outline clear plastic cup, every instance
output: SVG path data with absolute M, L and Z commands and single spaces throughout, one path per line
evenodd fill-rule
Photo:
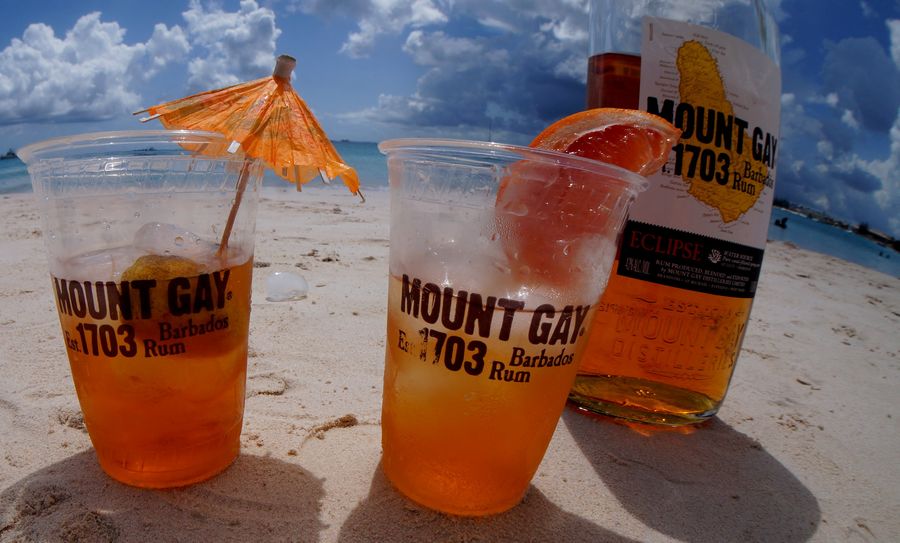
M 410 139 L 385 141 L 379 147 L 388 157 L 391 204 L 390 269 L 382 424 L 383 468 L 390 481 L 405 495 L 428 507 L 456 515 L 486 515 L 510 509 L 522 499 L 550 441 L 572 385 L 591 320 L 614 258 L 617 239 L 629 205 L 646 184 L 645 178 L 615 166 L 562 153 L 500 144 L 468 141 Z
M 229 142 L 219 134 L 187 131 L 100 132 L 33 143 L 19 152 L 29 171 L 40 209 L 53 289 L 75 387 L 88 431 L 102 468 L 116 480 L 141 487 L 173 487 L 203 480 L 225 469 L 238 455 L 243 412 L 256 208 L 262 167 L 254 160 L 226 152 Z M 222 247 L 222 235 L 241 179 L 247 181 L 226 247 Z

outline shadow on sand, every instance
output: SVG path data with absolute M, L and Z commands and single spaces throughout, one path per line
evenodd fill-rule
M 242 454 L 228 470 L 208 481 L 180 489 L 153 491 L 138 489 L 118 483 L 104 474 L 97 463 L 92 449 L 75 455 L 32 474 L 15 483 L 0 494 L 0 541 L 166 541 L 171 539 L 171 527 L 178 527 L 181 534 L 178 539 L 188 541 L 318 541 L 322 525 L 319 519 L 324 492 L 322 482 L 298 466 L 273 459 Z
M 602 480 L 626 510 L 649 527 L 678 540 L 698 542 L 747 541 L 803 542 L 811 538 L 822 518 L 817 499 L 796 477 L 756 442 L 715 418 L 689 434 L 672 431 L 652 431 L 652 427 L 641 425 L 631 427 L 604 419 L 584 416 L 567 408 L 562 417 L 571 434 Z
M 553 504 L 534 486 L 530 487 L 523 502 L 508 512 L 485 518 L 453 517 L 434 512 L 411 502 L 394 489 L 384 475 L 379 464 L 373 476 L 369 494 L 351 514 L 342 527 L 338 541 L 345 543 L 380 541 L 393 542 L 476 541 L 540 542 L 559 541 L 565 536 L 567 542 L 611 542 L 633 542 L 580 517 L 564 511 Z

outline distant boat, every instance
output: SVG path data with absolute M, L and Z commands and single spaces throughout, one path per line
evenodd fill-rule
M 0 160 L 14 159 L 18 158 L 14 151 L 10 148 L 7 153 L 1 156 L 0 155 Z
M 785 217 L 783 218 L 774 220 L 774 224 L 775 226 L 783 229 L 786 229 L 787 225 L 787 218 Z

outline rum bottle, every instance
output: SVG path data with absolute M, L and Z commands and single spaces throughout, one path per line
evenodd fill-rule
M 740 0 L 727 4 L 670 0 L 591 0 L 591 53 L 588 64 L 588 107 L 638 108 L 664 117 L 684 132 L 665 167 L 651 178 L 651 186 L 633 205 L 620 242 L 612 274 L 597 310 L 589 343 L 569 399 L 583 410 L 658 424 L 677 425 L 703 421 L 716 413 L 724 400 L 743 341 L 760 271 L 774 192 L 781 88 L 776 25 L 762 0 Z

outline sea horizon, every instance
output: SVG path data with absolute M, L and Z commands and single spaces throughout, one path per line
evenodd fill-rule
M 814 210 L 800 210 L 774 205 L 768 232 L 768 240 L 792 243 L 802 248 L 835 257 L 900 278 L 900 253 L 891 246 L 878 243 L 830 220 L 819 220 Z M 378 143 L 364 141 L 339 140 L 332 142 L 345 162 L 357 170 L 363 191 L 389 189 L 386 157 L 378 151 Z M 0 194 L 32 193 L 32 185 L 25 165 L 19 158 L 0 160 Z M 284 188 L 290 185 L 271 171 L 266 170 L 263 180 L 264 187 Z M 311 186 L 343 190 L 343 183 L 338 179 L 327 185 L 319 181 L 313 181 Z M 787 218 L 784 228 L 778 227 L 774 221 Z

